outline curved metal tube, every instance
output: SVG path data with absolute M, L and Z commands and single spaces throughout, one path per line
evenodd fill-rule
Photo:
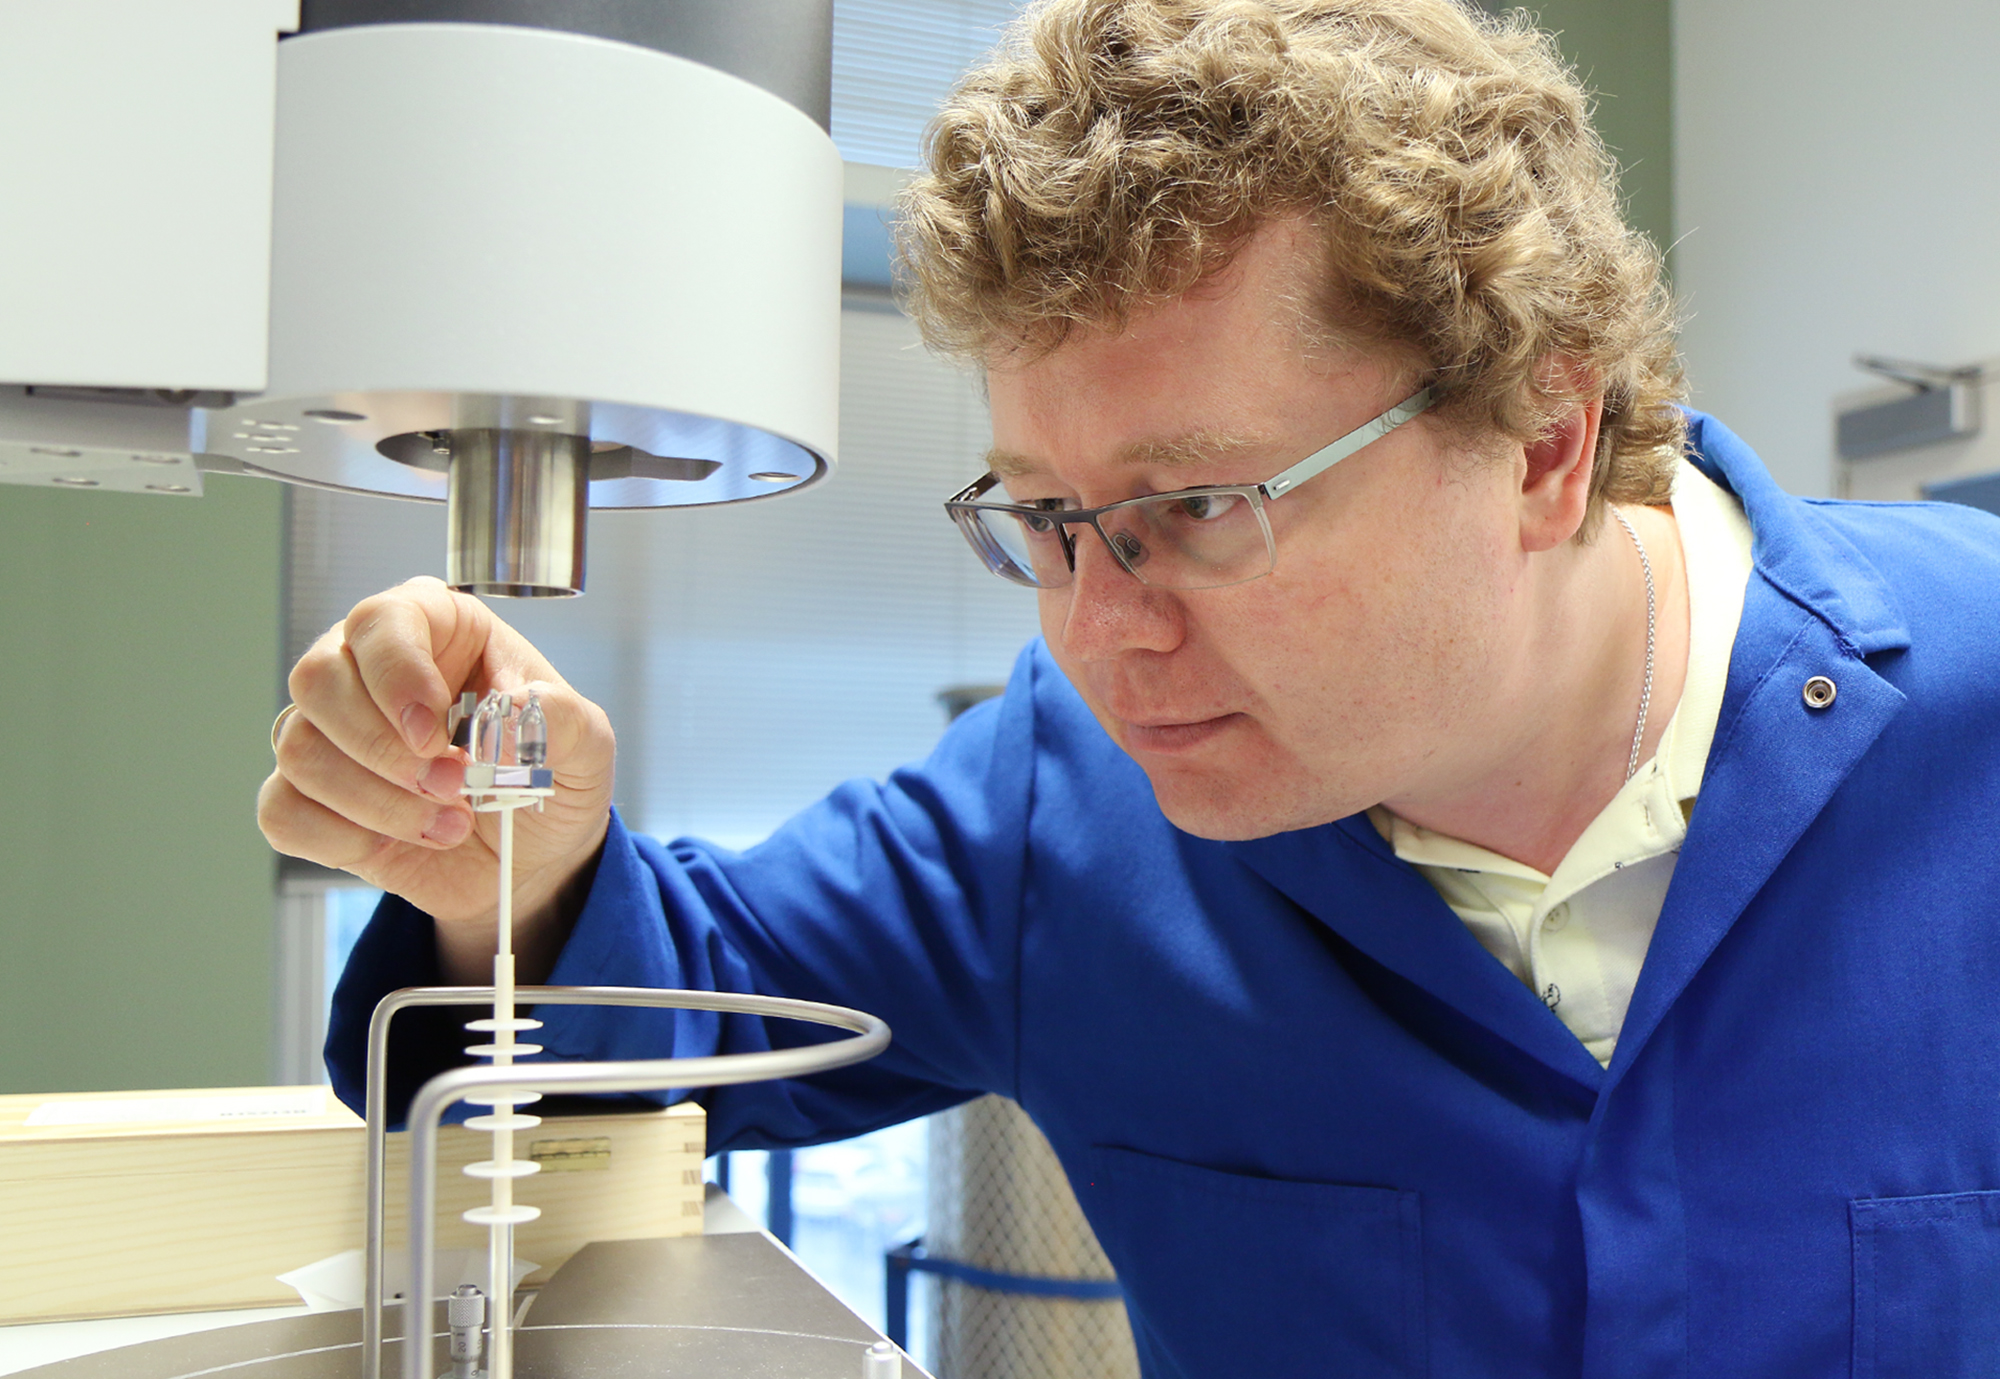
M 435 1203 L 435 1142 L 442 1113 L 470 1092 L 487 1089 L 547 1092 L 602 1093 L 689 1089 L 804 1076 L 859 1063 L 880 1054 L 890 1043 L 890 1030 L 880 1018 L 846 1007 L 770 996 L 648 988 L 521 986 L 515 991 L 520 1004 L 666 1008 L 793 1019 L 850 1030 L 855 1037 L 831 1043 L 757 1053 L 597 1063 L 516 1064 L 510 1067 L 472 1066 L 442 1072 L 421 1087 L 410 1105 L 410 1285 L 404 1319 L 403 1379 L 434 1379 L 429 1331 Z M 415 1006 L 476 1006 L 493 1002 L 492 987 L 403 988 L 382 999 L 370 1019 L 367 1065 L 367 1229 L 362 1351 L 364 1379 L 381 1379 L 383 1214 L 386 1134 L 385 1080 L 389 1023 L 397 1012 Z M 496 1324 L 506 1313 L 506 1300 L 494 1300 Z

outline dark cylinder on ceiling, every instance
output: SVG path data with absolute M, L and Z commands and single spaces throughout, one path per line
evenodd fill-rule
M 303 0 L 299 34 L 364 25 L 428 23 L 483 23 L 575 33 L 667 52 L 728 73 L 779 96 L 815 120 L 823 129 L 830 128 L 833 0 Z

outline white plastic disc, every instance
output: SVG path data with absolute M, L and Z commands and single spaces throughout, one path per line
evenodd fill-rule
M 516 1205 L 505 1209 L 488 1206 L 471 1209 L 463 1213 L 461 1219 L 471 1224 L 483 1226 L 498 1225 L 517 1225 L 536 1220 L 541 1214 L 539 1207 Z
M 504 1029 L 519 1032 L 532 1031 L 543 1027 L 543 1022 L 534 1019 L 522 1018 L 513 1018 L 501 1020 L 490 1018 L 484 1018 L 465 1022 L 463 1029 L 474 1032 L 496 1032 Z
M 485 1179 L 509 1178 L 514 1179 L 530 1176 L 541 1171 L 541 1164 L 531 1160 L 512 1160 L 504 1164 L 491 1160 L 469 1163 L 463 1168 L 464 1175 Z
M 531 1115 L 483 1115 L 470 1118 L 463 1124 L 470 1130 L 495 1133 L 523 1131 L 535 1128 L 542 1124 L 542 1118 Z
M 467 790 L 462 792 L 474 802 L 472 806 L 477 813 L 493 813 L 520 809 L 532 805 L 539 805 L 540 800 L 554 795 L 552 790 L 503 789 L 481 791 Z
M 502 1051 L 503 1046 L 489 1043 L 472 1045 L 465 1048 L 465 1053 L 474 1057 L 493 1058 Z M 543 1053 L 543 1046 L 529 1043 L 518 1043 L 504 1046 L 507 1052 L 523 1057 Z
M 531 1104 L 541 1099 L 541 1094 L 533 1092 L 495 1092 L 468 1094 L 463 1099 L 466 1103 L 494 1107 L 502 1106 L 517 1107 Z

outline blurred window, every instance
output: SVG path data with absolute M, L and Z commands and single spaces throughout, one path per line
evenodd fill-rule
M 833 46 L 832 134 L 847 161 L 905 168 L 917 166 L 922 131 L 950 87 L 964 71 L 996 45 L 1002 28 L 1021 7 L 1012 0 L 835 0 Z

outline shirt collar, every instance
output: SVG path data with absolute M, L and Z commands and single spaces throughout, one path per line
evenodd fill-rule
M 1736 499 L 1685 458 L 1677 471 L 1673 497 L 1674 512 L 1683 554 L 1689 605 L 1688 657 L 1682 692 L 1656 752 L 1670 802 L 1688 801 L 1697 797 L 1722 706 L 1730 662 L 1751 569 L 1753 534 Z

